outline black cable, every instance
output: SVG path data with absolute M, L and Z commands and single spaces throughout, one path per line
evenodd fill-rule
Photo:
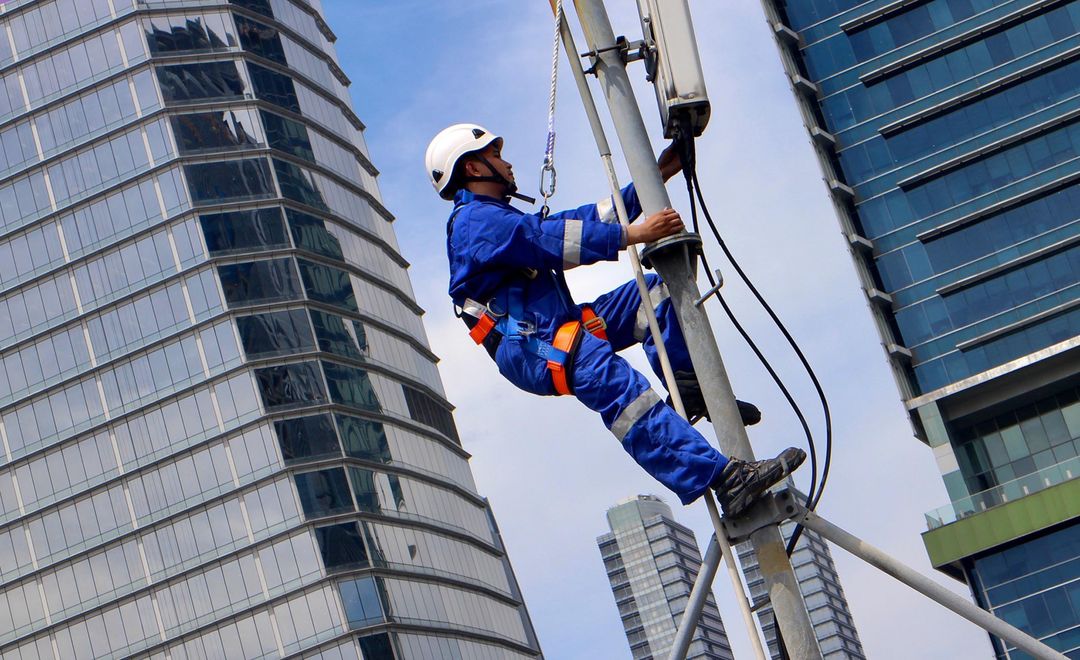
M 827 482 L 831 466 L 832 440 L 832 428 L 831 413 L 825 393 L 815 372 L 796 341 L 742 268 L 723 239 L 711 216 L 702 193 L 696 170 L 696 156 L 693 138 L 681 139 L 684 172 L 691 201 L 691 209 L 695 231 L 699 228 L 694 198 L 700 203 L 702 211 L 715 238 L 736 271 L 791 346 L 810 378 L 821 402 L 825 421 L 826 440 L 825 457 L 820 486 L 817 481 L 816 449 L 810 432 L 801 411 L 766 359 L 737 321 L 732 311 L 721 296 L 717 295 L 728 316 L 777 383 L 803 424 L 810 449 L 813 475 L 806 505 L 812 511 L 820 500 Z M 798 525 L 793 533 L 786 552 L 791 555 L 802 531 L 802 526 Z M 703 255 L 703 261 L 710 284 L 715 285 L 711 270 Z

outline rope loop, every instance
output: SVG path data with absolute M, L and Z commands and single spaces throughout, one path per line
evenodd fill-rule
M 559 50 L 561 45 L 561 29 L 564 18 L 562 0 L 556 0 L 555 13 L 551 81 L 549 97 L 548 120 L 548 133 L 544 160 L 540 177 L 540 189 L 544 202 L 541 212 L 541 217 L 546 218 L 549 212 L 549 200 L 556 192 L 557 176 L 555 166 L 555 143 L 556 139 L 555 120 L 557 93 Z

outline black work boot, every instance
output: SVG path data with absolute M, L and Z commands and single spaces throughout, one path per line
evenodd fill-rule
M 795 471 L 805 460 L 806 454 L 803 450 L 792 447 L 780 453 L 776 458 L 749 462 L 731 458 L 717 480 L 712 485 L 726 517 L 738 517 L 766 491 Z
M 687 371 L 674 371 L 675 380 L 689 420 L 691 424 L 695 424 L 703 418 L 711 421 L 700 386 L 694 373 Z M 751 426 L 761 421 L 761 412 L 755 405 L 741 400 L 736 400 L 741 419 L 744 426 Z M 668 405 L 672 405 L 672 400 L 669 394 L 667 401 Z

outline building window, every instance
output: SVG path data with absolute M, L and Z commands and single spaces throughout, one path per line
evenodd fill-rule
M 354 494 L 359 510 L 364 512 L 377 513 L 381 510 L 377 486 L 375 482 L 375 473 L 370 470 L 350 467 L 349 471 Z
M 275 193 L 266 160 L 260 158 L 187 165 L 184 169 L 193 202 L 197 205 L 210 205 L 236 201 L 263 199 L 273 197 Z
M 326 569 L 331 572 L 335 571 L 362 568 L 369 566 L 367 555 L 357 523 L 353 522 L 344 524 L 315 528 L 315 535 L 318 542 L 323 562 Z
M 315 329 L 315 336 L 318 342 L 319 350 L 330 353 L 359 360 L 367 356 L 368 350 L 366 332 L 363 325 L 359 321 L 351 320 L 346 320 L 338 316 L 312 309 L 310 313 L 312 323 Z
M 310 162 L 315 163 L 315 158 L 306 127 L 301 123 L 261 110 L 261 116 L 268 138 L 268 144 L 273 148 L 283 151 Z
M 249 62 L 248 67 L 256 97 L 300 115 L 301 110 L 297 96 L 295 86 L 291 78 L 285 75 Z
M 390 637 L 388 633 L 379 633 L 379 634 L 362 637 L 358 639 L 361 649 L 363 658 L 371 660 L 394 660 L 396 657 L 394 653 Z
M 231 4 L 244 8 L 254 12 L 262 14 L 273 19 L 274 14 L 270 4 L 270 0 L 230 0 Z
M 225 297 L 230 307 L 234 307 L 300 299 L 301 295 L 300 285 L 291 258 L 276 259 L 219 266 L 218 271 Z
M 157 72 L 163 96 L 167 103 L 232 99 L 244 97 L 245 86 L 234 61 L 206 62 L 158 67 Z
M 327 230 L 325 221 L 317 217 L 290 209 L 286 209 L 286 214 L 291 232 L 297 247 L 338 260 L 344 259 L 340 241 Z
M 350 627 L 356 629 L 376 624 L 385 621 L 385 589 L 381 578 L 368 576 L 339 583 L 339 590 Z
M 295 480 L 305 517 L 309 519 L 319 517 L 334 515 L 354 510 L 348 487 L 344 469 L 340 467 L 295 475 Z
M 181 154 L 197 153 L 204 151 L 251 148 L 259 146 L 262 140 L 259 123 L 253 112 L 247 110 L 240 109 L 227 111 L 192 113 L 173 116 L 171 120 L 178 147 Z
M 323 366 L 330 391 L 330 397 L 333 402 L 375 412 L 381 411 L 381 406 L 368 374 L 361 369 L 324 361 Z
M 383 423 L 363 419 L 346 415 L 338 414 L 336 417 L 346 455 L 352 457 L 379 463 L 388 464 L 393 461 Z
M 451 412 L 446 406 L 429 395 L 409 386 L 402 385 L 410 416 L 417 421 L 437 429 L 459 444 L 461 444 Z
M 285 463 L 289 464 L 342 455 L 330 414 L 319 415 L 276 421 L 274 426 Z
M 292 163 L 274 158 L 274 167 L 283 196 L 311 207 L 325 211 L 329 210 L 312 174 Z
M 269 410 L 308 405 L 318 405 L 326 402 L 326 396 L 315 363 L 304 363 L 264 368 L 255 371 L 265 409 Z
M 202 16 L 183 15 L 177 16 L 154 16 L 149 18 L 149 27 L 146 31 L 147 43 L 152 54 L 187 52 L 202 52 L 226 50 L 238 44 L 230 18 L 223 14 L 207 14 Z
M 288 65 L 278 29 L 258 22 L 236 14 L 235 19 L 241 46 L 244 50 L 282 65 Z
M 349 273 L 342 270 L 300 259 L 298 263 L 305 290 L 309 299 L 315 301 L 320 302 L 353 312 L 359 312 Z
M 316 346 L 305 310 L 290 310 L 236 318 L 237 325 L 246 356 L 250 359 L 296 353 L 313 350 Z
M 208 250 L 213 255 L 249 251 L 278 249 L 289 247 L 279 208 L 262 209 L 205 215 L 199 216 Z

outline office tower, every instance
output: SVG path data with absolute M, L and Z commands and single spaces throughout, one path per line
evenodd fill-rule
M 540 652 L 486 503 L 477 493 L 423 328 L 388 210 L 382 204 L 359 119 L 350 108 L 347 77 L 335 60 L 334 39 L 317 0 L 13 0 L 0 6 L 0 142 L 3 152 L 0 202 L 0 655 L 14 658 L 165 657 L 482 658 L 536 658 Z
M 978 603 L 1065 653 L 1079 648 L 1080 601 L 1069 595 L 1069 584 L 1080 578 L 1080 426 L 1078 308 L 1080 177 L 1080 95 L 1080 2 L 1029 0 L 766 0 L 762 2 L 795 96 L 917 436 L 928 445 L 936 459 L 952 503 L 926 515 L 930 528 L 923 538 L 934 567 L 968 584 Z M 1020 657 L 993 639 L 997 657 Z
M 791 561 L 823 655 L 826 660 L 866 660 L 842 586 L 826 541 L 813 530 L 804 529 L 791 556 Z M 765 602 L 757 613 L 772 660 L 780 660 L 782 656 L 778 645 L 776 624 L 771 605 L 766 602 L 767 590 L 752 545 L 748 543 L 741 543 L 736 548 L 753 603 Z M 786 544 L 795 528 L 795 523 L 788 521 L 781 525 L 781 532 Z M 789 480 L 787 487 L 805 500 Z
M 667 658 L 701 564 L 701 555 L 692 531 L 674 520 L 671 509 L 657 496 L 640 495 L 623 501 L 607 511 L 608 524 L 611 531 L 598 537 L 597 541 L 634 660 Z M 710 592 L 689 650 L 688 659 L 702 658 L 731 660 L 733 656 L 714 597 Z

